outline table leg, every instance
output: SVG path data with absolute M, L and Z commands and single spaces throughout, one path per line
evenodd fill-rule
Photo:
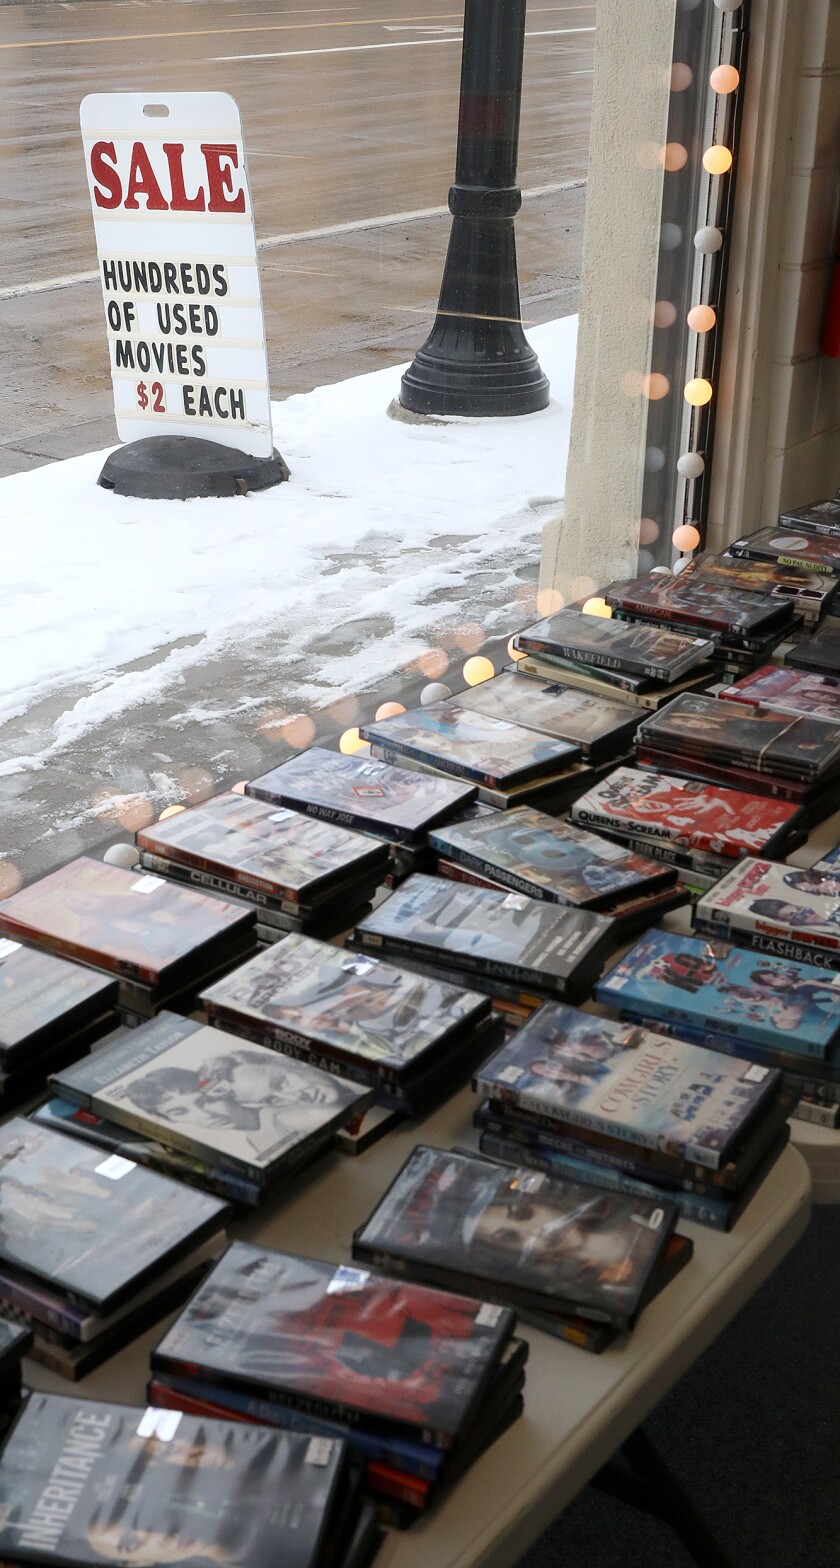
M 617 1456 L 596 1475 L 592 1484 L 621 1501 L 636 1507 L 666 1522 L 682 1542 L 698 1568 L 734 1568 L 732 1561 L 723 1550 L 710 1529 L 658 1452 L 643 1428 L 638 1427 L 622 1446 Z

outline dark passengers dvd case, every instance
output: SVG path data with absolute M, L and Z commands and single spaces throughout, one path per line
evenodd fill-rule
M 618 671 L 626 675 L 669 683 L 675 682 L 709 659 L 714 654 L 714 644 L 705 638 L 686 636 L 656 627 L 632 624 L 588 614 L 570 606 L 515 635 L 512 643 L 519 652 L 535 655 L 550 655 L 571 661 L 575 664 Z
M 576 689 L 559 681 L 542 680 L 534 676 L 525 683 L 518 673 L 504 671 L 495 677 L 454 695 L 452 701 L 460 707 L 517 724 L 578 745 L 585 760 L 593 762 L 627 753 L 635 728 L 641 716 L 628 711 L 627 706 L 606 697 Z
M 443 1450 L 456 1446 L 474 1416 L 515 1325 L 514 1313 L 466 1297 L 395 1280 L 364 1270 L 235 1242 L 210 1273 L 151 1356 L 152 1372 L 159 1379 L 187 1377 L 224 1390 L 252 1392 L 288 1408 L 327 1418 L 405 1434 Z
M 247 1564 L 248 1568 L 317 1568 L 346 1482 L 347 1447 L 340 1439 L 316 1439 L 284 1431 L 170 1412 L 32 1392 L 0 1453 L 0 1556 L 7 1561 L 91 1568 L 95 1565 L 134 1564 L 155 1568 L 176 1562 L 188 1568 Z
M 504 1169 L 485 1160 L 427 1146 L 417 1146 L 369 1218 L 354 1234 L 353 1255 L 359 1261 L 438 1286 L 473 1293 L 522 1309 L 576 1314 L 626 1330 L 634 1324 L 651 1274 L 658 1265 L 678 1215 L 675 1206 L 605 1192 L 588 1185 L 556 1180 L 522 1168 Z
M 632 852 L 596 834 L 529 807 L 520 807 L 507 813 L 450 824 L 430 834 L 430 843 L 441 855 L 532 898 L 594 910 L 609 908 L 629 898 L 674 884 L 677 871 Z
M 152 875 L 139 875 L 118 866 L 83 856 L 23 888 L 0 903 L 0 932 L 149 986 L 162 989 L 208 971 L 226 956 L 253 941 L 254 911 L 174 885 Z
M 16 1117 L 0 1128 L 0 1258 L 2 1265 L 26 1279 L 34 1278 L 103 1314 L 117 1308 L 173 1262 L 223 1231 L 230 1209 L 216 1199 L 129 1162 L 104 1159 L 100 1149 Z
M 582 995 L 601 968 L 607 953 L 616 945 L 610 920 L 588 911 L 546 906 L 523 894 L 473 886 L 417 872 L 358 924 L 350 941 L 353 949 L 408 957 L 424 957 L 455 972 L 472 971 L 560 995 Z
M 476 801 L 476 786 L 394 767 L 366 756 L 344 755 L 315 745 L 248 783 L 245 795 L 279 806 L 283 806 L 397 843 L 424 843 L 427 830 L 457 814 Z
M 154 1020 L 122 1034 L 90 1057 L 53 1076 L 51 1086 L 57 1094 L 116 1123 L 196 1156 L 204 1162 L 233 1168 L 258 1181 L 269 1182 L 309 1147 L 318 1150 L 342 1124 L 359 1115 L 370 1102 L 371 1094 L 337 1076 L 199 1022 L 162 1011 Z
M 0 1058 L 4 1071 L 12 1070 L 104 1015 L 103 1032 L 114 1015 L 119 983 L 90 969 L 8 938 L 0 938 Z
M 482 785 L 506 790 L 564 772 L 581 757 L 579 745 L 552 738 L 522 726 L 463 708 L 448 700 L 359 727 L 361 738 L 394 754 L 398 763 L 400 756 Z

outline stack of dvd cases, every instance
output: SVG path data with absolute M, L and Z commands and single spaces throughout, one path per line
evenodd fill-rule
M 264 942 L 278 941 L 287 931 L 303 931 L 327 937 L 349 927 L 371 900 L 388 871 L 387 848 L 345 828 L 303 816 L 299 812 L 228 791 L 139 832 L 135 835 L 143 868 L 190 886 L 210 888 L 232 900 L 243 901 L 256 910 L 256 934 Z
M 420 1145 L 415 1149 L 369 1218 L 354 1234 L 353 1258 L 397 1276 L 468 1293 L 515 1308 L 524 1319 L 561 1338 L 598 1352 L 632 1327 L 645 1304 L 692 1255 L 690 1241 L 668 1246 L 679 1213 L 672 1203 L 606 1192 L 591 1185 L 559 1179 L 519 1166 L 511 1170 L 481 1156 Z
M 666 709 L 646 719 L 638 729 L 634 744 L 639 765 L 711 783 L 718 783 L 805 807 L 808 821 L 813 823 L 833 809 L 840 770 L 840 724 L 819 718 L 733 703 L 708 694 L 688 693 L 676 698 Z
M 348 952 L 303 936 L 291 935 L 202 992 L 200 1004 L 211 1023 L 376 1091 L 376 1104 L 409 1115 L 422 1114 L 448 1095 L 499 1042 L 502 1024 L 491 1012 L 490 998 L 475 991 L 395 968 L 365 954 Z
M 549 996 L 583 996 L 600 972 L 606 955 L 617 944 L 612 921 L 594 912 L 549 905 L 520 893 L 494 888 L 455 884 L 449 880 L 416 873 L 357 926 L 347 945 L 362 952 L 389 955 L 401 964 L 446 981 L 468 985 L 491 996 L 496 1007 L 519 1020 Z
M 314 746 L 247 784 L 245 794 L 273 805 L 291 809 L 370 836 L 388 844 L 389 862 L 387 880 L 393 886 L 411 872 L 428 868 L 434 859 L 427 842 L 428 830 L 461 814 L 475 802 L 478 793 L 476 785 L 392 766 L 368 756 L 344 755 Z
M 0 1130 L 0 1311 L 25 1322 L 33 1331 L 32 1356 L 69 1379 L 80 1378 L 181 1302 L 222 1247 L 229 1208 L 212 1196 L 192 1190 L 132 1162 L 22 1118 L 14 1118 Z
M 679 691 L 708 683 L 716 677 L 711 661 L 716 647 L 708 637 L 673 632 L 658 626 L 628 625 L 612 618 L 590 614 L 575 606 L 570 606 L 513 636 L 513 647 L 519 655 L 523 673 L 534 674 L 604 696 L 612 695 L 624 701 L 655 709 Z
M 117 981 L 80 965 L 24 945 L 10 938 L 0 938 L 0 1112 L 13 1108 L 42 1086 L 49 1072 L 85 1056 L 93 1042 L 117 1026 Z
M 52 1076 L 51 1086 L 60 1104 L 35 1116 L 40 1126 L 49 1123 L 121 1155 L 185 1180 L 235 1202 L 256 1205 L 333 1146 L 336 1131 L 366 1110 L 373 1093 L 304 1062 L 278 1057 L 275 1052 L 191 1020 L 165 1012 L 136 1029 L 127 1030 L 89 1058 Z M 74 1107 L 88 1114 L 85 1118 L 73 1116 Z
M 836 588 L 835 580 L 805 568 L 783 564 L 778 561 L 759 561 L 724 553 L 717 556 L 702 554 L 696 556 L 680 575 L 679 580 L 704 581 L 723 587 L 733 587 L 742 592 L 789 601 L 798 619 L 807 627 L 815 626 L 831 604 Z
M 775 525 L 762 528 L 731 543 L 728 548 L 730 555 L 748 560 L 769 563 L 783 568 L 794 567 L 830 580 L 830 586 L 836 589 L 836 581 L 840 573 L 840 534 L 833 535 L 809 531 L 802 526 L 779 522 Z
M 612 1021 L 563 1005 L 550 1004 L 534 1015 L 477 1073 L 473 1086 L 482 1099 L 474 1115 L 483 1154 L 567 1180 L 589 1182 L 605 1189 L 676 1204 L 685 1219 L 728 1231 L 786 1145 L 793 1094 L 783 1089 L 780 1072 L 637 1026 Z
M 0 1548 L 4 1561 L 22 1564 L 54 1562 L 69 1568 L 91 1568 L 91 1564 L 184 1565 L 243 1564 L 258 1568 L 367 1568 L 382 1539 L 374 1509 L 363 1505 L 346 1443 L 338 1438 L 313 1439 L 305 1435 L 166 1411 L 33 1392 L 29 1395 L 0 1455 Z
M 767 665 L 720 691 L 719 696 L 724 700 L 754 707 L 765 707 L 781 713 L 790 713 L 824 719 L 840 725 L 840 676 Z M 840 622 L 831 622 L 839 627 Z
M 370 1271 L 237 1243 L 221 1259 L 152 1354 L 149 1397 L 155 1406 L 268 1424 L 346 1440 L 353 1458 L 363 1467 L 362 1489 L 382 1505 L 388 1522 L 406 1524 L 423 1512 L 520 1415 L 527 1345 L 514 1337 L 515 1314 L 492 1304 L 381 1277 Z
M 792 599 L 758 594 L 721 582 L 690 567 L 677 577 L 648 574 L 636 579 L 611 584 L 603 595 L 620 621 L 653 626 L 693 636 L 705 635 L 714 645 L 712 658 L 718 678 L 724 674 L 731 676 L 748 672 L 768 659 L 780 642 L 789 637 L 799 622 Z
M 189 1012 L 199 987 L 255 951 L 254 911 L 170 882 L 153 874 L 141 874 L 82 856 L 0 901 L 0 932 L 120 977 L 117 1003 L 124 1022 L 139 1021 L 168 1006 Z
M 758 1064 L 780 1069 L 791 1092 L 835 1104 L 840 1103 L 840 986 L 836 976 L 820 964 L 778 956 L 771 950 L 748 949 L 714 936 L 680 936 L 654 930 L 646 934 L 594 988 L 599 1002 L 619 1008 L 623 1018 L 724 1053 L 746 1057 Z M 704 916 L 717 908 L 717 889 L 704 910 Z M 723 927 L 726 921 L 708 922 Z
M 4 1436 L 10 1423 L 17 1414 L 23 1393 L 22 1370 L 21 1361 L 30 1351 L 33 1340 L 32 1331 L 26 1326 L 0 1315 L 0 1439 Z
M 529 728 L 546 735 L 578 745 L 584 761 L 596 767 L 603 763 L 615 763 L 630 752 L 633 733 L 643 714 L 608 696 L 600 696 L 562 683 L 533 676 L 526 683 L 518 679 L 516 671 L 505 670 L 493 678 L 455 694 L 453 701 L 458 707 Z
M 486 886 L 509 888 L 544 902 L 597 911 L 610 917 L 618 940 L 654 923 L 662 915 L 689 899 L 675 868 L 531 808 L 519 808 L 510 813 L 451 824 L 431 832 L 430 842 L 438 854 L 438 870 L 444 877 Z
M 808 835 L 799 806 L 746 792 L 641 769 L 619 768 L 574 804 L 570 816 L 575 823 L 603 833 L 634 850 L 680 867 L 680 878 L 693 889 L 705 891 L 739 859 L 750 853 L 772 858 L 784 856 L 804 843 Z
M 813 672 L 820 675 L 836 677 L 840 676 L 840 618 L 830 613 L 811 637 L 789 650 L 786 656 L 786 664 L 798 670 Z

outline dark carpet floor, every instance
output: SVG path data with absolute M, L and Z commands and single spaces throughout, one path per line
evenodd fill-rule
M 645 1429 L 738 1568 L 837 1568 L 840 1563 L 840 1382 L 834 1382 L 840 1363 L 840 1208 L 815 1208 L 808 1231 L 773 1276 L 649 1418 Z M 666 1525 L 589 1487 L 521 1561 L 520 1568 L 689 1568 L 692 1559 Z

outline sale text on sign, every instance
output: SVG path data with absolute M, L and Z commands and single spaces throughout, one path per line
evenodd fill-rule
M 124 442 L 159 434 L 204 437 L 260 457 L 270 457 L 273 447 L 265 339 L 253 221 L 239 111 L 230 95 L 214 92 L 161 95 L 126 93 L 90 95 L 81 104 L 81 122 L 105 308 L 118 432 Z

